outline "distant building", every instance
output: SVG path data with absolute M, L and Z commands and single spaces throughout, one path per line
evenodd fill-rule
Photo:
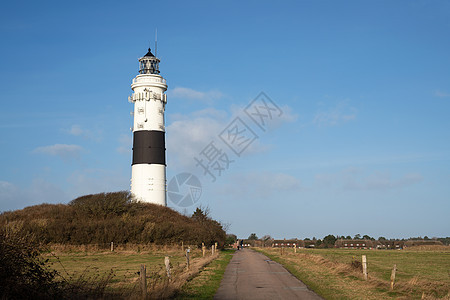
M 409 240 L 404 243 L 404 247 L 423 246 L 437 245 L 441 246 L 445 245 L 443 243 L 437 240 Z
M 375 242 L 377 242 L 377 243 L 375 247 L 377 249 L 388 249 L 386 250 L 393 249 L 403 249 L 404 247 L 405 242 L 404 241 L 396 240 L 380 240 Z
M 281 240 L 272 240 L 272 247 L 277 248 L 283 247 L 288 248 L 293 248 L 295 247 L 300 248 L 304 248 L 305 246 L 305 242 L 302 240 L 296 239 L 292 239 L 288 240 L 285 239 Z
M 246 247 L 261 247 L 263 246 L 263 242 L 261 240 L 245 239 L 243 241 L 243 246 Z
M 304 240 L 305 248 L 316 248 L 317 240 Z
M 335 247 L 337 248 L 350 249 L 372 249 L 377 246 L 376 245 L 376 241 L 369 240 L 363 239 L 353 239 L 349 240 L 345 239 L 340 239 L 335 242 Z

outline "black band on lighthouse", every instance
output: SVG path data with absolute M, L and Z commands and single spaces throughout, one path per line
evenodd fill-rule
M 133 135 L 133 156 L 132 165 L 137 164 L 158 164 L 165 165 L 165 132 L 161 131 L 135 131 Z

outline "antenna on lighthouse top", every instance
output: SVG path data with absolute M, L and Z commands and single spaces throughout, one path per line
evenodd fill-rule
M 155 57 L 157 57 L 157 27 L 155 30 Z

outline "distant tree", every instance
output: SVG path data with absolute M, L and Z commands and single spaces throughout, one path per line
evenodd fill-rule
M 356 234 L 354 237 L 355 241 L 357 239 L 361 239 L 361 235 L 360 234 Z
M 331 247 L 329 246 L 333 247 L 337 239 L 334 235 L 328 235 L 324 237 L 323 242 L 326 246 Z
M 267 241 L 271 240 L 273 238 L 269 235 L 264 235 L 262 238 L 264 248 L 265 246 Z
M 230 245 L 234 244 L 237 240 L 237 236 L 234 234 L 227 234 L 226 237 L 226 244 Z
M 323 243 L 321 239 L 319 239 L 316 241 L 316 245 L 317 247 L 321 247 Z
M 437 238 L 438 241 L 440 241 L 445 245 L 450 245 L 450 237 L 446 237 L 444 238 Z
M 430 240 L 431 239 L 427 236 L 423 236 L 425 237 L 422 239 L 426 240 Z
M 256 234 L 257 233 L 252 233 L 248 238 L 248 240 L 258 240 L 258 238 Z
M 305 238 L 304 241 L 310 241 L 312 239 L 308 238 Z
M 368 235 L 364 235 L 363 238 L 363 239 L 368 240 L 372 240 L 373 238 Z
M 386 238 L 382 236 L 377 239 L 380 241 L 385 241 L 386 239 Z
M 207 208 L 197 207 L 192 216 L 192 220 L 193 219 L 201 223 L 203 223 L 207 220 L 209 219 L 209 212 L 210 214 L 209 208 Z
M 345 239 L 350 240 L 352 239 L 352 237 L 348 235 L 348 237 L 347 235 Z

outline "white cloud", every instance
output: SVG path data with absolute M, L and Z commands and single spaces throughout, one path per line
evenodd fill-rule
M 63 203 L 68 201 L 69 199 L 66 193 L 52 183 L 40 178 L 35 178 L 29 186 L 21 188 L 7 181 L 0 181 L 0 211 L 12 210 L 24 208 L 24 207 L 44 203 Z
M 73 159 L 78 159 L 82 150 L 82 147 L 77 145 L 57 144 L 52 145 L 39 147 L 33 150 L 33 153 L 44 154 L 54 156 L 58 156 L 62 159 L 66 161 Z
M 387 189 L 398 188 L 415 184 L 423 180 L 423 177 L 418 173 L 408 173 L 397 179 L 392 179 L 390 174 L 386 172 L 377 172 L 370 175 L 365 179 L 363 183 L 362 188 L 367 189 Z
M 0 209 L 1 210 L 3 210 L 14 202 L 21 199 L 22 198 L 17 196 L 20 194 L 20 190 L 13 184 L 9 182 L 5 181 L 0 181 L 0 202 L 2 206 L 2 209 Z
M 294 113 L 292 110 L 292 108 L 287 105 L 283 105 L 282 107 L 281 105 L 281 111 L 282 109 L 283 113 L 278 119 L 282 121 L 283 122 L 289 122 L 289 123 L 297 121 L 298 117 L 298 114 Z
M 195 162 L 194 157 L 205 147 L 212 141 L 214 141 L 226 125 L 226 113 L 213 109 L 209 109 L 196 112 L 188 116 L 184 116 L 176 115 L 176 120 L 166 127 L 167 154 L 168 164 L 179 167 L 192 168 Z
M 36 205 L 44 203 L 65 203 L 78 197 L 83 195 L 104 192 L 110 192 L 130 189 L 131 168 L 126 171 L 122 170 L 92 169 L 83 169 L 75 171 L 66 178 L 67 182 L 64 186 L 41 178 L 34 178 L 30 184 L 25 186 L 19 186 L 7 181 L 0 181 L 0 211 L 21 209 L 27 206 Z
M 225 184 L 218 188 L 219 192 L 236 198 L 261 199 L 265 199 L 274 197 L 274 195 L 280 195 L 285 192 L 290 192 L 302 189 L 300 180 L 293 176 L 283 173 L 262 171 L 264 172 L 255 172 L 234 174 L 231 178 L 231 182 Z
M 63 129 L 62 131 L 73 136 L 82 137 L 88 140 L 92 140 L 97 142 L 101 141 L 102 137 L 102 130 L 98 129 L 93 131 L 92 130 L 83 128 L 82 126 L 77 124 L 73 124 L 69 129 Z
M 168 163 L 172 166 L 185 168 L 185 171 L 193 170 L 196 163 L 193 157 L 198 157 L 200 152 L 213 141 L 215 146 L 220 148 L 229 155 L 234 155 L 232 151 L 228 147 L 219 137 L 223 130 L 238 116 L 250 127 L 255 131 L 260 131 L 255 135 L 259 136 L 244 151 L 243 155 L 264 152 L 270 149 L 270 145 L 265 145 L 260 141 L 264 134 L 244 113 L 244 107 L 240 106 L 231 106 L 231 115 L 225 111 L 209 108 L 193 112 L 189 115 L 175 114 L 169 116 L 172 121 L 166 128 L 167 157 Z M 279 119 L 275 118 L 269 122 L 271 130 L 272 129 L 284 122 L 291 122 L 296 120 L 297 116 L 293 114 L 288 106 L 284 106 L 282 115 Z M 231 160 L 235 159 L 230 157 Z
M 292 111 L 292 108 L 287 105 L 284 105 L 279 108 L 281 110 L 281 114 L 276 113 L 264 118 L 267 123 L 267 127 L 270 131 L 276 129 L 285 123 L 291 123 L 297 121 L 299 115 Z M 250 126 L 257 126 L 253 122 L 244 112 L 246 106 L 238 105 L 232 105 L 231 110 L 233 117 L 239 116 L 243 119 L 248 120 Z
M 79 136 L 83 134 L 84 131 L 82 130 L 80 125 L 72 125 L 70 129 L 69 128 L 68 133 L 75 136 Z
M 313 123 L 320 127 L 329 127 L 338 125 L 356 119 L 356 115 L 357 111 L 356 108 L 350 106 L 347 100 L 338 103 L 335 107 L 331 107 L 327 109 L 317 112 L 313 120 Z
M 210 104 L 215 100 L 222 98 L 224 96 L 220 91 L 214 90 L 204 92 L 200 91 L 197 91 L 193 89 L 182 87 L 177 87 L 173 89 L 168 91 L 167 93 L 170 98 L 190 100 L 202 101 L 201 102 Z
M 445 98 L 450 97 L 450 93 L 448 93 L 438 90 L 437 89 L 434 93 L 434 94 L 436 97 Z
M 129 155 L 133 152 L 131 152 L 132 148 L 132 136 L 129 134 L 121 134 L 119 137 L 118 141 L 119 143 L 119 147 L 116 149 L 118 153 Z
M 71 187 L 69 189 L 70 195 L 74 198 L 84 195 L 96 193 L 117 191 L 124 190 L 128 190 L 130 187 L 131 167 L 127 173 L 120 170 L 98 169 L 89 169 L 77 170 L 70 175 L 67 180 Z
M 315 182 L 318 187 L 335 187 L 347 190 L 383 190 L 400 188 L 416 184 L 422 181 L 424 177 L 419 173 L 407 173 L 397 178 L 392 178 L 390 172 L 375 171 L 367 174 L 363 169 L 351 167 L 343 170 L 337 173 L 325 174 L 315 174 Z

